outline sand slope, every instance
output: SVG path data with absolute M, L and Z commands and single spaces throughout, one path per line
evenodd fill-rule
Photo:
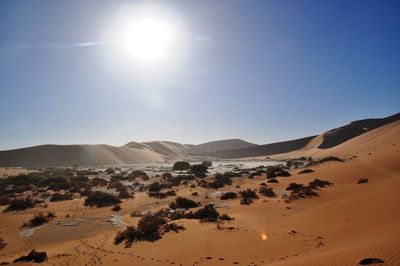
M 348 157 L 368 154 L 373 151 L 383 149 L 392 146 L 400 146 L 400 120 L 393 122 L 365 133 L 361 135 L 329 149 L 320 149 L 319 146 L 324 135 L 320 135 L 313 139 L 308 145 L 301 149 L 293 152 L 280 154 L 271 157 L 276 158 L 298 158 L 303 156 L 307 157 L 320 158 L 332 155 L 342 157 Z
M 130 142 L 123 146 L 97 145 L 45 145 L 5 151 L 0 151 L 0 167 L 38 167 L 61 166 L 89 166 L 106 165 L 133 164 L 163 162 L 170 160 L 177 160 L 190 157 L 189 154 L 195 151 L 211 151 L 221 149 L 232 149 L 240 147 L 257 146 L 253 144 L 237 139 L 210 142 L 197 145 L 189 145 L 165 141 L 141 142 Z
M 70 166 L 77 165 L 81 166 L 100 165 L 109 165 L 135 163 L 146 163 L 151 162 L 164 161 L 165 159 L 163 155 L 155 151 L 148 148 L 131 148 L 123 146 L 121 147 L 115 147 L 107 145 L 44 145 L 34 147 L 0 152 L 0 166 L 17 166 L 32 167 L 63 166 Z

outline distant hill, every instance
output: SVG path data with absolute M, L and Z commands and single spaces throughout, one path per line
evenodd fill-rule
M 255 147 L 259 145 L 251 143 L 250 143 L 240 139 L 229 139 L 225 140 L 222 140 L 209 142 L 197 145 L 189 145 L 190 149 L 188 153 L 193 154 L 201 152 L 211 152 L 227 150 L 238 149 L 242 148 Z
M 215 141 L 198 145 L 187 145 L 168 141 L 138 142 L 130 142 L 123 146 L 97 145 L 43 145 L 12 150 L 4 151 L 0 151 L 0 167 L 9 167 L 13 166 L 30 167 L 71 166 L 86 166 L 109 165 L 134 164 L 164 162 L 170 160 L 175 160 L 188 158 L 191 151 L 210 151 L 216 149 L 231 149 L 239 147 L 247 147 L 256 145 L 241 140 L 235 139 L 233 140 L 227 140 Z
M 15 166 L 28 167 L 71 166 L 88 166 L 134 164 L 152 163 L 194 158 L 203 157 L 210 157 L 226 159 L 278 155 L 286 156 L 324 154 L 320 151 L 325 150 L 329 153 L 332 148 L 338 147 L 370 131 L 378 132 L 374 136 L 380 133 L 378 129 L 400 120 L 400 113 L 384 118 L 359 120 L 338 128 L 327 131 L 319 135 L 275 143 L 262 145 L 253 144 L 240 139 L 229 139 L 209 142 L 197 145 L 176 143 L 167 141 L 137 142 L 130 142 L 123 146 L 97 145 L 43 145 L 4 151 L 0 151 L 0 167 L 11 167 Z M 397 127 L 390 132 L 394 132 L 399 128 Z
M 65 166 L 85 166 L 106 165 L 129 164 L 139 163 L 160 162 L 165 161 L 166 157 L 159 153 L 147 148 L 141 148 L 117 147 L 106 145 L 42 145 L 33 147 L 19 149 L 6 151 L 0 151 L 0 166 L 4 167 L 9 166 L 34 167 Z
M 229 159 L 251 157 L 262 156 L 266 156 L 275 154 L 284 153 L 300 149 L 307 145 L 314 136 L 299 139 L 275 143 L 242 148 L 236 149 L 230 149 L 208 152 L 193 153 L 190 155 L 202 156 L 206 156 L 215 157 L 223 159 Z

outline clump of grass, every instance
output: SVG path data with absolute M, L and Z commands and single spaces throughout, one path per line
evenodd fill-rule
M 106 207 L 120 204 L 122 202 L 118 198 L 113 195 L 99 191 L 95 191 L 97 192 L 93 192 L 90 194 L 88 196 L 85 200 L 84 205 L 92 207 L 95 206 L 98 208 L 102 207 Z
M 265 186 L 263 186 L 259 188 L 259 193 L 267 197 L 271 197 L 274 198 L 276 197 L 276 193 L 274 192 L 272 188 L 269 188 Z
M 311 169 L 305 169 L 301 171 L 297 174 L 303 174 L 312 173 L 315 171 Z
M 148 213 L 139 220 L 137 227 L 133 226 L 128 226 L 125 230 L 118 232 L 117 236 L 115 237 L 114 242 L 117 245 L 125 241 L 125 247 L 130 247 L 134 242 L 143 241 L 153 242 L 161 239 L 163 234 L 170 231 L 179 232 L 185 228 L 174 223 L 167 223 L 167 219 L 156 214 L 152 214 Z
M 318 163 L 322 163 L 330 161 L 344 162 L 344 160 L 340 158 L 333 156 L 330 156 L 323 158 L 318 161 Z
M 22 262 L 28 262 L 41 263 L 47 260 L 47 253 L 45 252 L 39 252 L 33 249 L 28 255 L 24 256 L 22 256 L 13 261 L 13 263 Z
M 68 193 L 60 194 L 62 193 L 56 193 L 52 195 L 51 196 L 50 200 L 51 202 L 55 202 L 71 200 L 73 199 L 73 195 Z
M 237 194 L 233 192 L 227 192 L 223 194 L 220 198 L 220 200 L 236 199 L 237 198 Z
M 113 207 L 112 210 L 112 211 L 117 212 L 119 212 L 121 209 L 120 205 L 117 205 Z
M 200 206 L 199 203 L 196 202 L 190 199 L 185 198 L 181 197 L 177 197 L 175 200 L 175 202 L 171 202 L 169 205 L 170 208 L 173 209 L 184 209 L 195 208 Z
M 239 193 L 242 197 L 240 204 L 244 205 L 248 205 L 252 203 L 254 199 L 258 199 L 258 196 L 256 192 L 250 189 L 248 189 L 244 191 L 240 191 Z
M 269 179 L 279 177 L 288 177 L 292 175 L 284 169 L 285 167 L 281 165 L 277 165 L 279 166 L 269 166 L 266 171 L 267 178 Z
M 325 187 L 333 185 L 333 183 L 331 183 L 331 182 L 318 179 L 314 179 L 313 181 L 309 182 L 309 184 L 308 184 L 312 189 L 325 188 Z
M 7 244 L 4 240 L 4 239 L 0 237 L 0 250 L 5 248 Z
M 211 188 L 216 189 L 224 187 L 226 185 L 231 185 L 232 183 L 232 179 L 228 176 L 223 175 L 219 174 L 218 174 L 216 175 L 215 176 L 215 180 L 209 183 L 208 186 Z
M 203 222 L 216 222 L 219 220 L 232 220 L 234 219 L 226 214 L 220 215 L 218 211 L 215 208 L 213 204 L 208 204 L 194 212 L 191 212 L 183 215 L 183 218 L 191 219 L 195 219 L 199 220 Z
M 4 211 L 4 212 L 17 211 L 22 211 L 34 207 L 40 202 L 29 197 L 26 198 L 18 198 L 10 200 L 9 205 Z
M 365 178 L 360 178 L 357 183 L 358 184 L 363 184 L 368 183 L 369 180 Z
M 40 212 L 35 214 L 34 214 L 33 218 L 30 219 L 29 222 L 23 224 L 23 227 L 27 227 L 30 228 L 40 226 L 44 224 L 49 223 L 52 219 L 56 217 L 54 214 L 50 212 L 45 215 L 44 213 Z

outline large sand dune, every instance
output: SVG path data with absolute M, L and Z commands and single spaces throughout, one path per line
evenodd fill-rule
M 234 148 L 250 146 L 257 146 L 255 145 L 238 139 L 217 141 L 196 145 L 187 145 L 165 141 L 158 141 L 138 143 L 139 142 L 130 142 L 126 145 L 117 147 L 108 145 L 45 145 L 5 151 L 0 151 L 0 167 L 13 167 L 17 166 L 24 167 L 74 166 L 87 166 L 110 165 L 133 164 L 164 162 L 170 160 L 177 160 L 189 157 L 190 151 L 208 151 L 227 148 Z
M 130 142 L 124 146 L 96 145 L 44 145 L 0 152 L 0 167 L 37 167 L 60 166 L 88 166 L 130 164 L 152 163 L 201 157 L 205 158 L 209 157 L 226 159 L 271 156 L 278 158 L 292 158 L 304 156 L 322 156 L 326 154 L 341 154 L 337 148 L 346 143 L 383 127 L 400 120 L 400 113 L 389 117 L 378 119 L 368 119 L 356 121 L 342 127 L 327 131 L 317 136 L 313 136 L 270 144 L 258 145 L 238 139 L 221 140 L 195 145 L 164 141 L 142 142 Z M 364 143 L 363 138 L 359 141 Z
M 226 159 L 241 158 L 269 156 L 279 154 L 279 156 L 275 156 L 273 157 L 286 158 L 294 158 L 303 156 L 320 155 L 333 153 L 331 150 L 323 152 L 322 150 L 326 149 L 333 148 L 365 134 L 373 130 L 400 120 L 400 113 L 384 118 L 370 119 L 355 121 L 347 125 L 327 131 L 319 135 L 292 140 L 269 144 L 253 146 L 243 148 L 219 150 L 213 151 L 192 153 L 196 155 L 209 156 Z

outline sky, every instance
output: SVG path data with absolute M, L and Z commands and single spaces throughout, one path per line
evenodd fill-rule
M 264 1 L 89 1 L 2 0 L 0 4 L 0 150 L 44 144 L 98 144 L 123 145 L 130 141 L 166 140 L 194 144 L 221 139 L 240 138 L 259 144 L 288 140 L 317 134 L 358 119 L 387 116 L 400 112 L 400 1 L 339 1 L 272 0 Z M 165 59 L 150 64 L 140 63 L 120 41 L 129 29 L 129 24 L 139 16 L 156 18 L 176 29 L 172 44 Z

